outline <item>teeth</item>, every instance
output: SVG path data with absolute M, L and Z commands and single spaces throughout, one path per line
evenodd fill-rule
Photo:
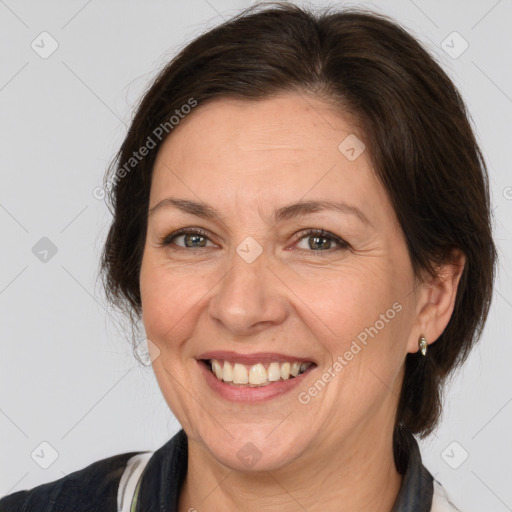
M 267 371 L 261 363 L 256 365 L 252 366 L 249 372 L 249 383 L 258 385 L 267 382 Z
M 271 362 L 267 371 L 267 377 L 270 382 L 272 382 L 280 380 L 281 376 L 280 365 L 276 362 Z
M 210 361 L 212 373 L 220 380 L 239 385 L 260 386 L 264 386 L 280 380 L 286 380 L 293 378 L 307 370 L 314 363 L 287 362 L 281 363 L 271 362 L 266 369 L 263 363 L 259 363 L 248 367 L 242 364 L 238 363 L 233 364 L 227 361 L 222 362 L 214 359 Z
M 297 362 L 293 362 L 291 366 L 290 372 L 293 377 L 297 376 L 300 370 L 301 364 L 302 363 Z
M 236 384 L 245 384 L 249 383 L 248 372 L 245 366 L 241 364 L 237 363 L 235 363 L 233 371 L 233 383 Z
M 233 368 L 231 364 L 227 361 L 225 361 L 224 364 L 223 368 L 222 375 L 221 377 L 217 376 L 217 377 L 225 382 L 232 382 L 233 380 Z
M 280 368 L 281 378 L 285 380 L 289 378 L 291 365 L 289 364 L 291 363 L 285 362 L 287 363 L 283 363 Z
M 212 363 L 212 371 L 214 372 L 218 379 L 222 379 L 223 377 L 223 370 L 221 366 L 217 360 L 213 360 Z

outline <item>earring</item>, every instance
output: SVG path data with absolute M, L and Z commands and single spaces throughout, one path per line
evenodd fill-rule
M 427 351 L 428 343 L 426 339 L 422 334 L 419 339 L 419 348 L 421 352 L 422 355 L 425 356 Z

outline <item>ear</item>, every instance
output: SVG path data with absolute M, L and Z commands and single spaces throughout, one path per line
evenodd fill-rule
M 411 331 L 407 352 L 414 353 L 419 351 L 418 343 L 421 335 L 425 336 L 428 344 L 434 343 L 441 335 L 448 324 L 454 308 L 458 285 L 465 265 L 465 255 L 459 250 L 453 250 L 452 255 L 452 261 L 444 265 L 438 269 L 438 275 L 433 278 L 430 274 L 420 286 L 417 295 L 417 316 Z

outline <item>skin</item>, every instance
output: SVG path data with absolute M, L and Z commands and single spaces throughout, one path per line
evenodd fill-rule
M 209 203 L 224 221 L 205 219 L 165 206 L 150 214 L 140 276 L 143 320 L 147 335 L 157 348 L 152 366 L 164 398 L 189 437 L 189 467 L 178 510 L 238 511 L 279 510 L 391 511 L 403 479 L 394 466 L 392 436 L 406 353 L 418 351 L 418 338 L 422 333 L 431 344 L 439 337 L 451 317 L 464 258 L 459 254 L 459 264 L 442 267 L 439 279 L 415 279 L 404 237 L 384 189 L 375 176 L 367 150 L 351 162 L 337 147 L 349 134 L 358 134 L 348 116 L 338 113 L 317 97 L 288 93 L 255 102 L 219 98 L 196 108 L 176 127 L 159 150 L 153 173 L 149 209 L 169 196 Z M 318 364 L 295 390 L 260 404 L 231 403 L 210 390 L 195 358 L 209 350 L 232 350 L 240 353 L 279 352 L 307 358 Z M 397 301 L 402 308 L 355 356 L 306 405 L 298 400 L 299 392 L 306 392 L 346 351 L 364 329 L 375 324 Z M 275 209 L 299 200 L 341 200 L 360 209 L 371 223 L 365 224 L 354 215 L 336 211 L 315 212 L 273 224 L 269 217 Z M 187 252 L 183 235 L 166 248 L 158 243 L 179 228 L 200 227 L 209 233 Z M 235 250 L 250 235 L 262 248 L 262 253 L 250 264 Z M 322 238 L 316 248 L 313 235 L 300 235 L 310 228 L 324 229 L 348 242 L 348 249 Z M 250 467 L 236 455 L 250 441 L 261 458 Z

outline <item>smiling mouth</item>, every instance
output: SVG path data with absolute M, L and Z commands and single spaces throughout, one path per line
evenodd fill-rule
M 267 386 L 276 382 L 282 382 L 297 377 L 316 364 L 312 362 L 281 362 L 259 363 L 252 365 L 246 365 L 239 363 L 234 363 L 226 360 L 210 359 L 201 360 L 216 378 L 225 383 L 238 386 L 253 387 L 258 387 Z

